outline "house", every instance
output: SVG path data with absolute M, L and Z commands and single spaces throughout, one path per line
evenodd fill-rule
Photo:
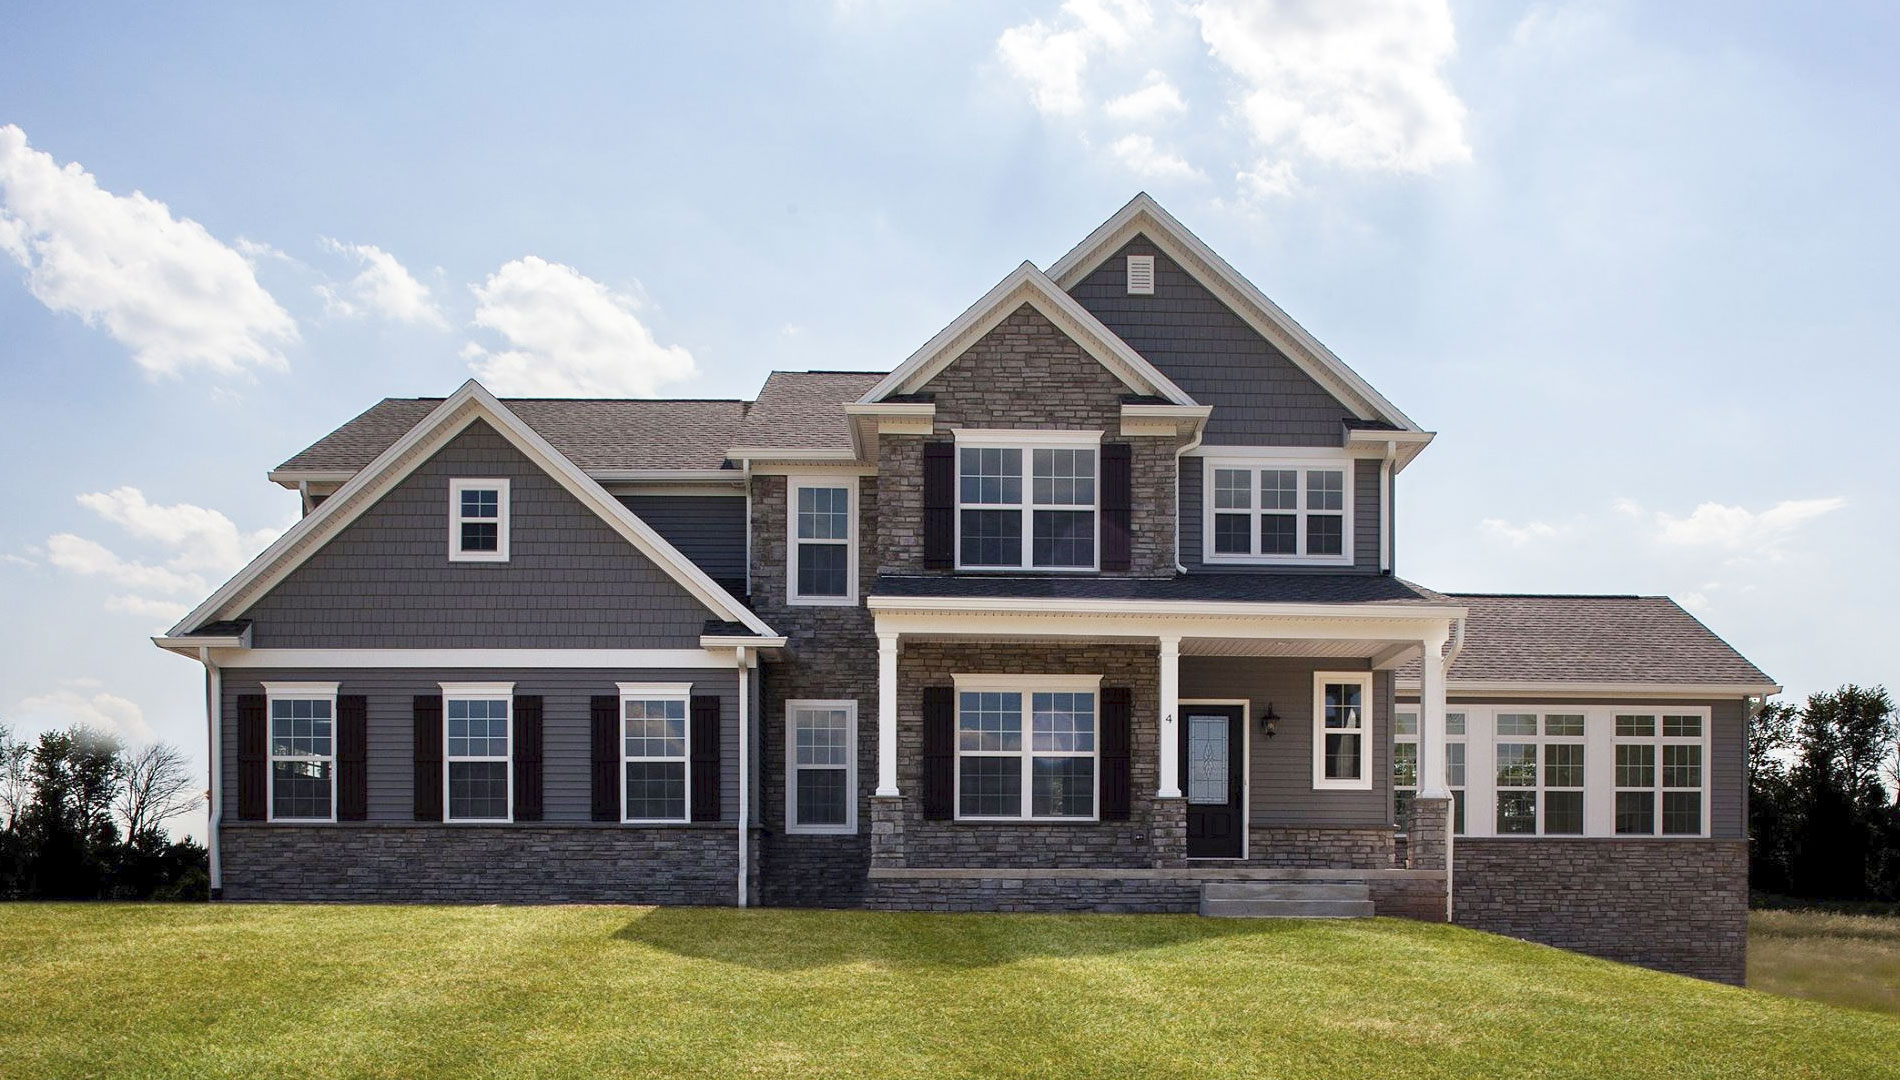
M 1434 439 L 1144 194 L 1045 271 L 1026 262 L 889 372 L 774 372 L 753 401 L 498 400 L 472 381 L 445 399 L 381 401 L 269 474 L 303 498 L 304 518 L 156 644 L 203 663 L 208 681 L 213 889 L 227 900 L 540 901 L 804 905 L 898 909 L 1383 914 L 1457 922 L 1720 980 L 1742 979 L 1746 898 L 1745 723 L 1775 684 L 1667 598 L 1440 594 L 1397 575 L 1399 479 Z

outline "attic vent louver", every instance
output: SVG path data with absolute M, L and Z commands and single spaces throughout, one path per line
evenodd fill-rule
M 1154 255 L 1129 255 L 1127 259 L 1127 292 L 1131 295 L 1154 295 Z

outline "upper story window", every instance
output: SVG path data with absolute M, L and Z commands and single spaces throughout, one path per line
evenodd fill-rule
M 1092 819 L 1096 816 L 1098 676 L 957 676 L 956 770 L 957 815 L 958 819 Z
M 1096 570 L 1099 545 L 1098 468 L 1100 433 L 1029 431 L 957 432 L 957 564 L 960 569 Z
M 512 800 L 511 735 L 513 683 L 461 684 L 442 683 L 444 710 L 446 821 L 510 821 Z
M 1271 458 L 1208 457 L 1204 465 L 1204 562 L 1226 563 L 1351 565 L 1352 461 L 1342 455 L 1328 453 L 1322 456 Z
M 1370 762 L 1372 678 L 1370 672 L 1327 673 L 1315 673 L 1313 716 L 1313 787 L 1320 790 L 1331 789 L 1369 790 L 1373 785 Z
M 336 800 L 336 683 L 265 683 L 269 720 L 270 770 L 270 821 L 334 821 Z
M 510 515 L 509 480 L 455 478 L 450 483 L 449 557 L 451 561 L 506 561 L 509 557 Z
M 788 603 L 802 605 L 855 604 L 857 596 L 857 550 L 856 523 L 857 477 L 830 477 L 826 478 L 792 478 L 788 480 Z

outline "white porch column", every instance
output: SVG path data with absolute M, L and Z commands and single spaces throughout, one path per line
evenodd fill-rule
M 879 673 L 878 680 L 878 785 L 875 792 L 876 797 L 897 797 L 899 793 L 897 781 L 898 768 L 897 739 L 898 703 L 897 692 L 899 634 L 892 632 L 878 632 Z
M 1159 637 L 1159 781 L 1157 797 L 1167 799 L 1180 798 L 1178 749 L 1179 675 L 1180 637 Z
M 1451 799 L 1451 794 L 1446 782 L 1446 722 L 1444 646 L 1449 639 L 1449 627 L 1422 640 L 1420 699 L 1419 789 L 1418 798 Z

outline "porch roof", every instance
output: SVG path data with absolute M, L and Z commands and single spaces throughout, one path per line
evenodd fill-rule
M 1374 608 L 1414 606 L 1438 608 L 1460 606 L 1458 600 L 1388 575 L 1331 573 L 1244 574 L 1212 573 L 1161 578 L 1130 578 L 1048 575 L 881 575 L 875 580 L 871 596 L 910 599 L 947 599 L 1096 600 L 1154 602 L 1353 605 Z

